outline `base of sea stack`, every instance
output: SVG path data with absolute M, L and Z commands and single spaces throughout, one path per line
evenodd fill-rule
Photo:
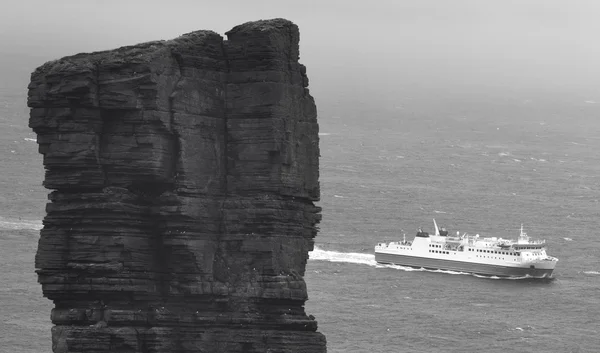
M 404 266 L 414 268 L 422 268 L 432 270 L 442 270 L 459 272 L 475 274 L 485 276 L 493 276 L 506 278 L 521 277 L 548 278 L 552 276 L 553 268 L 543 268 L 543 265 L 531 265 L 526 267 L 506 266 L 466 262 L 450 260 L 426 258 L 414 256 L 410 256 L 380 253 L 375 253 L 375 259 L 377 263 Z

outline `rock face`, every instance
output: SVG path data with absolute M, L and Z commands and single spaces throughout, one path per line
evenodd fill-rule
M 44 155 L 45 187 L 52 189 L 36 258 L 37 273 L 45 296 L 56 303 L 52 313 L 52 344 L 54 353 L 147 352 L 326 352 L 324 336 L 317 332 L 317 323 L 303 311 L 308 292 L 303 277 L 309 252 L 313 247 L 321 210 L 312 203 L 319 199 L 318 166 L 319 153 L 317 115 L 313 98 L 309 94 L 305 67 L 299 63 L 299 34 L 297 26 L 284 19 L 245 23 L 228 31 L 228 41 L 212 31 L 196 31 L 172 40 L 146 43 L 104 52 L 80 54 L 44 64 L 33 73 L 29 88 L 30 126 L 38 135 L 39 152 Z

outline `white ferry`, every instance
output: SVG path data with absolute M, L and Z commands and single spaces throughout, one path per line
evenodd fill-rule
M 431 235 L 420 229 L 412 241 L 404 241 L 385 243 L 380 243 L 375 246 L 375 261 L 382 264 L 392 264 L 417 268 L 463 272 L 487 276 L 510 277 L 529 277 L 542 278 L 551 276 L 558 259 L 546 254 L 546 244 L 544 240 L 531 240 L 523 230 L 522 224 L 520 235 L 517 240 L 511 240 L 494 237 L 486 238 L 457 233 L 456 236 L 450 236 L 444 228 L 439 229 L 434 219 L 435 234 Z

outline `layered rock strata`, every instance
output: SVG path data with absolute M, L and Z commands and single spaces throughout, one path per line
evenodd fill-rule
M 211 31 L 196 31 L 170 41 L 151 42 L 104 52 L 80 54 L 44 64 L 33 73 L 29 88 L 30 126 L 36 133 L 46 172 L 44 184 L 51 191 L 36 258 L 37 273 L 45 296 L 54 302 L 52 344 L 54 353 L 145 352 L 326 352 L 324 336 L 316 331 L 318 323 L 304 312 L 307 290 L 303 277 L 320 218 L 318 171 L 319 146 L 316 107 L 309 93 L 305 67 L 299 63 L 299 33 L 296 24 L 279 19 L 246 23 L 227 32 L 228 40 Z

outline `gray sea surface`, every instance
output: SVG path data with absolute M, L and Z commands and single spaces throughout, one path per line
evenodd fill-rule
M 341 86 L 337 92 L 316 85 L 310 88 L 319 108 L 323 221 L 305 274 L 310 296 L 305 309 L 316 317 L 320 331 L 326 335 L 330 352 L 597 352 L 600 348 L 600 253 L 600 105 L 591 98 L 509 93 L 494 90 L 433 92 L 413 87 L 401 87 L 382 96 L 374 89 L 369 97 Z M 27 353 L 51 351 L 50 324 L 51 302 L 43 298 L 34 271 L 34 258 L 48 191 L 42 188 L 43 173 L 42 158 L 37 152 L 36 137 L 27 126 L 26 89 L 29 73 L 35 66 L 22 62 L 22 68 L 3 65 L 0 86 L 0 203 L 2 211 L 0 215 L 0 301 L 3 315 L 0 324 L 0 350 Z M 550 254 L 560 259 L 552 280 L 513 280 L 486 278 L 450 272 L 417 270 L 394 266 L 380 266 L 374 262 L 373 247 L 378 242 L 411 238 L 419 227 L 432 231 L 432 218 L 450 230 L 490 236 L 517 237 L 521 222 L 530 236 L 547 240 Z

